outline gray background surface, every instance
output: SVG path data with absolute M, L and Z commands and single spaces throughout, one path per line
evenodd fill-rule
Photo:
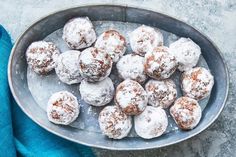
M 97 156 L 120 157 L 162 156 L 175 157 L 210 156 L 208 157 L 227 157 L 236 156 L 236 96 L 235 98 L 236 93 L 235 89 L 236 83 L 233 78 L 236 78 L 236 0 L 173 0 L 125 0 L 103 0 L 102 2 L 98 0 L 73 0 L 22 0 L 1 0 L 0 9 L 0 23 L 8 29 L 12 37 L 13 41 L 15 41 L 23 31 L 35 21 L 41 17 L 58 10 L 77 6 L 81 4 L 90 4 L 94 3 L 105 4 L 123 4 L 153 9 L 159 12 L 178 18 L 195 27 L 208 36 L 215 42 L 223 53 L 229 68 L 230 76 L 230 87 L 228 100 L 225 108 L 222 113 L 213 125 L 195 137 L 181 143 L 160 149 L 141 151 L 121 151 L 121 152 L 98 149 L 93 149 Z

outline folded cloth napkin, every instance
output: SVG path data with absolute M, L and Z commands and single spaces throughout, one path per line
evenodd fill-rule
M 23 113 L 14 100 L 9 90 L 7 78 L 7 67 L 10 51 L 12 47 L 11 39 L 5 30 L 0 24 L 0 117 L 0 157 L 12 157 L 16 156 L 35 157 L 72 157 L 89 157 L 94 156 L 92 150 L 88 147 L 77 144 L 63 139 L 59 137 L 48 132 L 39 126 L 30 119 Z

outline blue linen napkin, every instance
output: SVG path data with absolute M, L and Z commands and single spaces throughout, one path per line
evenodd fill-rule
M 71 142 L 63 139 L 55 135 L 48 132 L 39 126 L 30 119 L 23 113 L 14 100 L 9 90 L 7 78 L 7 67 L 10 51 L 12 47 L 11 39 L 5 30 L 0 24 L 0 117 L 0 157 L 12 157 L 16 156 L 35 157 L 69 157 L 73 156 L 84 157 L 90 157 L 94 156 L 92 150 L 88 147 Z

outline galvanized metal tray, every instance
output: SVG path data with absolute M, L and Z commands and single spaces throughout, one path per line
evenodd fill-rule
M 67 139 L 75 142 L 94 147 L 118 150 L 135 150 L 157 148 L 173 144 L 189 138 L 201 132 L 214 122 L 224 107 L 228 92 L 228 74 L 226 66 L 222 57 L 216 46 L 205 36 L 192 27 L 176 19 L 153 11 L 123 6 L 101 5 L 95 5 L 91 6 L 82 6 L 61 11 L 50 15 L 40 20 L 27 29 L 15 44 L 10 57 L 8 69 L 9 84 L 13 95 L 19 105 L 26 114 L 33 120 L 41 126 L 51 132 Z M 167 46 L 172 42 L 178 39 L 178 36 L 188 37 L 194 40 L 202 49 L 202 55 L 198 65 L 208 68 L 215 77 L 215 84 L 213 88 L 211 96 L 200 102 L 203 112 L 202 118 L 198 126 L 194 129 L 190 131 L 183 131 L 179 130 L 173 120 L 169 116 L 169 125 L 167 131 L 161 137 L 150 140 L 144 140 L 137 136 L 133 129 L 127 138 L 120 140 L 113 140 L 108 138 L 101 134 L 98 126 L 97 117 L 99 112 L 102 108 L 91 107 L 80 99 L 78 88 L 79 85 L 68 86 L 59 81 L 54 72 L 46 76 L 40 76 L 27 69 L 27 64 L 25 58 L 25 51 L 31 42 L 42 39 L 55 42 L 62 52 L 68 49 L 61 39 L 61 29 L 68 20 L 78 16 L 87 16 L 93 21 L 98 35 L 109 28 L 116 29 L 126 36 L 132 30 L 142 24 L 144 24 L 159 28 L 164 35 L 164 42 Z M 51 94 L 62 89 L 68 90 L 74 93 L 82 104 L 82 111 L 78 119 L 69 126 L 61 126 L 50 123 L 47 119 L 45 109 L 47 101 Z M 120 81 L 114 69 L 111 78 L 116 84 Z M 177 71 L 173 77 L 177 85 L 179 82 L 179 74 Z M 127 53 L 131 52 L 129 45 L 128 46 Z M 179 88 L 178 95 L 181 95 Z

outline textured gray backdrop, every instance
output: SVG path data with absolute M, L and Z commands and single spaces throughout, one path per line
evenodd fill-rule
M 37 19 L 55 11 L 65 8 L 77 6 L 81 4 L 101 3 L 118 4 L 124 4 L 155 9 L 155 10 L 178 18 L 195 27 L 211 38 L 222 51 L 228 65 L 230 73 L 230 86 L 229 97 L 225 108 L 222 113 L 213 125 L 197 136 L 184 142 L 171 146 L 160 149 L 141 151 L 122 151 L 120 152 L 97 149 L 93 149 L 97 156 L 120 157 L 142 157 L 142 156 L 181 157 L 207 156 L 212 157 L 227 157 L 236 156 L 236 93 L 236 83 L 234 79 L 236 78 L 236 0 L 173 0 L 103 0 L 102 3 L 98 0 L 85 0 L 33 0 L 0 0 L 0 23 L 8 29 L 14 41 L 18 38 L 21 33 Z

